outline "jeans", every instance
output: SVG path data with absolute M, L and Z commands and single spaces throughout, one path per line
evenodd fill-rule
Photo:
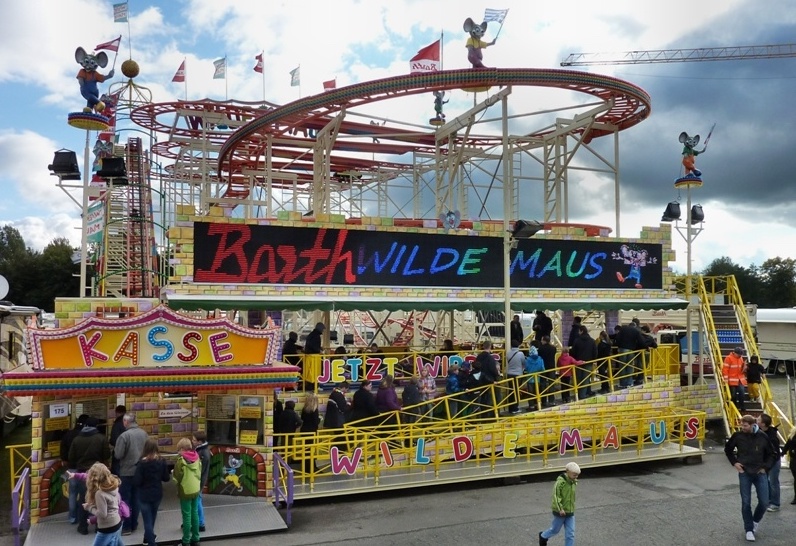
M 154 530 L 155 524 L 160 503 L 160 500 L 153 502 L 139 501 L 141 517 L 143 521 L 144 531 L 144 535 L 143 540 L 145 545 L 150 546 L 156 546 L 156 536 Z
M 130 509 L 130 517 L 124 520 L 123 525 L 124 530 L 130 529 L 132 531 L 136 531 L 138 524 L 138 520 L 140 509 L 138 494 L 138 488 L 133 484 L 134 476 L 121 476 L 120 494 L 122 498 L 128 505 Z
M 741 384 L 733 386 L 729 386 L 733 402 L 737 408 L 741 412 L 745 411 L 745 387 Z
M 625 364 L 619 368 L 619 383 L 620 387 L 627 387 L 632 386 L 634 373 L 631 364 L 633 359 L 631 354 L 626 354 L 632 351 L 631 349 L 618 348 L 618 360 Z
M 203 496 L 201 492 L 200 493 L 198 499 L 198 519 L 199 525 L 200 527 L 205 525 L 204 511 L 203 506 Z
M 760 522 L 766 512 L 769 502 L 769 496 L 768 477 L 765 472 L 754 474 L 750 474 L 742 471 L 739 475 L 739 480 L 741 500 L 741 508 L 745 532 L 753 531 L 753 522 Z M 758 503 L 753 514 L 751 507 L 751 489 L 754 484 L 756 490 Z
M 70 496 L 71 498 L 73 488 L 74 490 L 76 505 L 76 516 L 78 528 L 79 531 L 87 531 L 88 527 L 88 523 L 87 520 L 89 515 L 83 507 L 85 501 L 87 490 L 86 482 L 83 480 L 70 480 Z
M 68 515 L 70 523 L 77 523 L 77 503 L 78 489 L 77 480 L 73 478 L 74 479 L 68 480 L 68 485 L 69 495 L 68 502 L 69 508 Z M 69 472 L 77 472 L 77 469 L 70 469 Z M 81 482 L 84 484 L 84 491 L 85 489 L 85 482 Z
M 122 528 L 120 526 L 115 532 L 107 533 L 96 533 L 94 539 L 93 546 L 125 546 L 121 537 Z
M 518 376 L 509 375 L 508 378 L 511 380 L 509 384 L 512 392 L 508 395 L 510 402 L 508 409 L 510 412 L 519 411 L 519 387 Z
M 769 505 L 779 507 L 781 502 L 780 495 L 780 485 L 779 476 L 781 468 L 781 457 L 777 456 L 774 464 L 768 472 L 769 494 Z
M 190 499 L 180 499 L 180 504 L 182 519 L 183 533 L 182 540 L 183 544 L 188 544 L 192 542 L 199 542 L 200 538 L 199 533 L 198 498 Z
M 575 373 L 578 395 L 578 399 L 585 399 L 591 392 L 591 379 L 590 372 L 591 364 L 585 364 L 583 365 L 579 365 L 575 367 Z
M 542 538 L 547 539 L 558 534 L 562 526 L 565 528 L 565 546 L 575 546 L 575 516 L 561 516 L 557 514 L 553 514 L 553 520 L 551 526 L 546 530 L 541 533 Z

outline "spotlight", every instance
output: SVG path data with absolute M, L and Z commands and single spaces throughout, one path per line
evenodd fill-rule
M 677 201 L 673 201 L 668 204 L 663 214 L 661 221 L 670 222 L 675 220 L 679 220 L 681 217 L 680 205 Z
M 55 175 L 64 180 L 80 180 L 81 176 L 77 161 L 75 152 L 70 150 L 62 149 L 55 152 L 52 164 L 48 165 L 48 169 Z
M 96 174 L 100 177 L 106 179 L 110 179 L 117 184 L 126 184 L 126 166 L 123 158 L 119 157 L 100 158 L 100 167 Z
M 511 233 L 512 238 L 519 239 L 526 239 L 534 236 L 535 234 L 544 229 L 544 224 L 534 220 L 529 221 L 517 220 L 514 225 L 513 229 Z
M 704 221 L 704 213 L 701 205 L 697 204 L 692 206 L 690 213 L 690 222 L 692 225 L 695 224 L 700 223 Z

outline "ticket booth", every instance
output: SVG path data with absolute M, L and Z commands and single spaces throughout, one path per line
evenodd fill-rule
M 90 318 L 69 328 L 29 331 L 33 371 L 29 373 L 9 373 L 4 376 L 4 390 L 11 396 L 32 396 L 32 519 L 68 510 L 63 475 L 66 469 L 59 441 L 81 413 L 98 418 L 101 431 L 109 435 L 118 402 L 135 414 L 140 427 L 158 440 L 162 454 L 175 453 L 175 443 L 199 429 L 207 432 L 210 445 L 211 469 L 207 493 L 271 497 L 273 410 L 275 389 L 295 386 L 300 369 L 275 361 L 281 336 L 278 329 L 249 329 L 223 319 L 192 319 L 178 314 L 163 306 L 138 315 L 124 318 Z

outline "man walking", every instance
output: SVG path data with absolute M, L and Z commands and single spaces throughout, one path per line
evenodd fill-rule
M 553 489 L 552 504 L 553 521 L 549 528 L 539 533 L 539 546 L 546 546 L 550 538 L 558 534 L 563 526 L 565 530 L 565 546 L 575 546 L 575 506 L 577 479 L 580 473 L 580 469 L 576 462 L 571 462 L 566 465 L 564 473 L 558 476 Z
M 147 433 L 137 425 L 135 414 L 127 413 L 123 417 L 125 431 L 118 437 L 114 450 L 114 455 L 119 460 L 121 484 L 120 491 L 121 497 L 128 505 L 130 509 L 130 517 L 123 520 L 122 535 L 129 535 L 136 530 L 140 508 L 138 498 L 138 490 L 134 480 L 136 465 L 141 458 L 144 446 L 148 437 Z
M 754 429 L 756 419 L 750 415 L 744 415 L 741 420 L 741 430 L 734 433 L 727 442 L 725 446 L 725 453 L 728 459 L 738 472 L 741 498 L 741 508 L 746 539 L 751 542 L 755 541 L 755 537 L 759 524 L 766 512 L 769 501 L 769 486 L 767 472 L 773 465 L 775 456 L 771 443 L 765 433 Z M 755 487 L 758 503 L 753 513 L 751 507 L 751 486 Z

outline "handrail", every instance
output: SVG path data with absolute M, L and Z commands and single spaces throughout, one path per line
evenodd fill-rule
M 11 525 L 14 536 L 14 546 L 21 546 L 21 532 L 29 529 L 31 521 L 30 515 L 31 495 L 31 485 L 30 468 L 25 468 L 22 472 L 15 486 L 12 491 L 11 500 Z
M 274 506 L 278 509 L 283 500 L 286 506 L 286 522 L 289 528 L 292 521 L 291 508 L 293 504 L 294 492 L 294 471 L 278 453 L 274 452 L 274 466 L 273 470 L 274 490 Z
M 27 455 L 21 451 L 24 449 L 30 451 L 33 444 L 27 443 L 29 444 L 20 444 L 5 446 L 9 453 L 10 477 L 9 483 L 14 484 L 18 478 L 22 475 L 24 469 L 29 468 L 31 461 L 31 455 Z M 21 460 L 20 464 L 16 464 L 18 460 Z
M 723 371 L 723 360 L 711 309 L 711 299 L 710 294 L 715 294 L 715 291 L 709 292 L 706 285 L 706 278 L 714 289 L 717 278 L 698 276 L 697 285 L 701 313 L 705 324 L 708 346 L 714 365 L 714 378 L 717 384 L 721 402 L 726 435 L 729 436 L 737 426 L 741 416 L 733 402 L 729 387 L 724 380 Z

